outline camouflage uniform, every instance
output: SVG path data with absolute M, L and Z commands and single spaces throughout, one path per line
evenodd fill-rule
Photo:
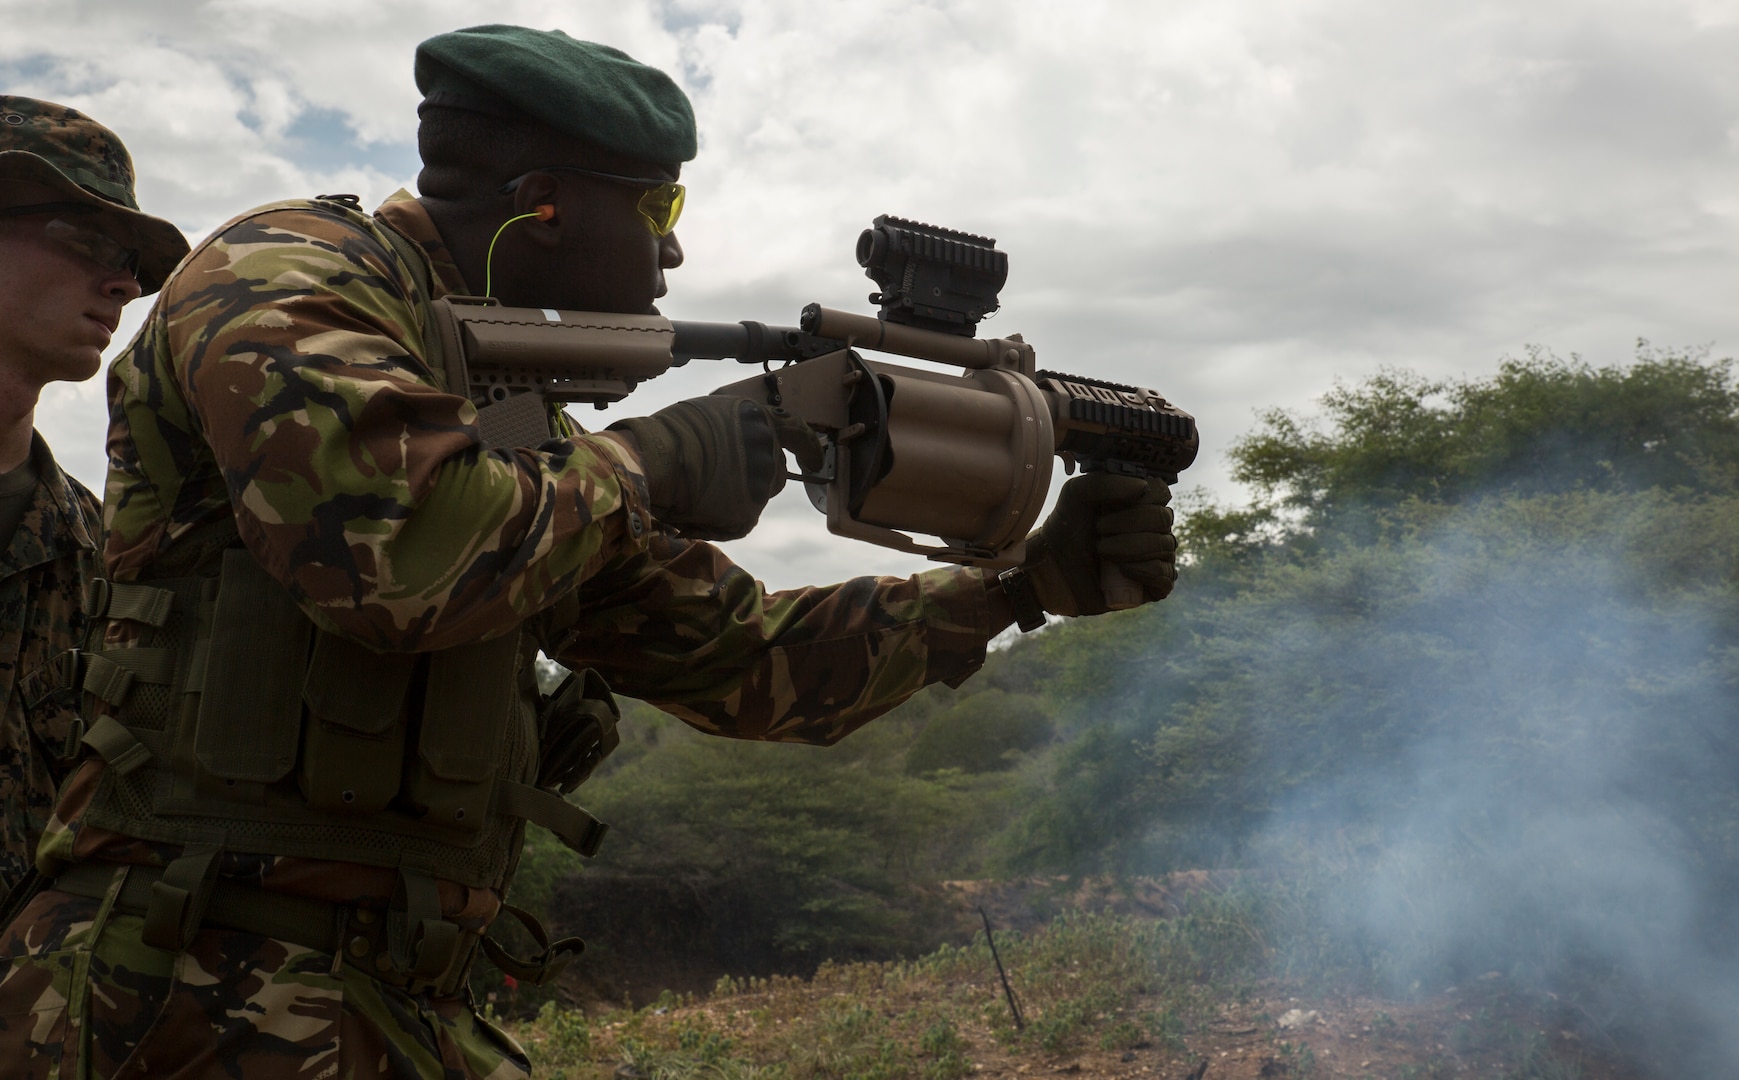
M 60 470 L 42 439 L 33 433 L 30 456 L 37 479 L 33 501 L 10 536 L 0 537 L 0 705 L 0 811 L 4 812 L 0 852 L 0 886 L 9 889 L 26 874 L 77 745 L 76 665 L 71 651 L 83 644 L 86 621 L 81 610 L 81 568 L 94 564 L 101 511 L 91 493 Z M 135 275 L 143 292 L 155 291 L 188 247 L 173 223 L 140 212 L 135 196 L 133 160 L 116 134 L 75 109 L 28 97 L 0 94 L 0 181 L 26 183 L 53 193 L 46 201 L 98 226 L 98 230 L 137 252 Z
M 336 204 L 269 206 L 231 222 L 192 254 L 167 287 L 142 334 L 110 373 L 110 470 L 105 501 L 107 575 L 118 583 L 189 574 L 238 537 L 319 627 L 383 651 L 428 651 L 498 635 L 529 620 L 552 657 L 600 670 L 618 691 L 653 702 L 706 732 L 736 737 L 830 744 L 932 681 L 959 682 L 981 665 L 989 627 L 983 578 L 976 570 L 938 569 L 907 579 L 858 579 L 838 586 L 769 593 L 713 546 L 676 540 L 649 527 L 648 495 L 635 452 L 616 434 L 581 435 L 533 450 L 481 451 L 474 406 L 442 390 L 425 357 L 415 277 L 366 216 Z M 526 1066 L 518 1049 L 473 1018 L 464 1000 L 407 994 L 328 954 L 250 933 L 204 928 L 181 956 L 139 945 L 137 919 L 52 890 L 41 895 L 0 941 L 14 968 L 0 988 L 0 1054 L 46 1076 L 87 1048 L 98 1075 L 138 1067 L 190 1076 L 511 1076 Z M 389 868 L 225 849 L 219 873 L 277 892 L 346 904 L 389 901 L 395 878 Z M 90 758 L 68 782 L 38 859 L 44 874 L 79 863 L 163 866 L 176 850 L 82 822 L 106 765 Z M 435 295 L 466 290 L 430 218 L 401 191 L 376 216 L 421 246 L 432 266 Z M 502 901 L 495 891 L 440 882 L 442 915 L 467 928 L 488 924 Z M 131 626 L 112 623 L 109 644 L 124 643 Z
M 0 689 L 4 694 L 4 715 L 0 722 L 0 807 L 5 831 L 0 846 L 0 886 L 10 889 L 31 866 L 54 803 L 55 794 L 77 748 L 77 702 L 70 674 L 70 652 L 82 644 L 86 622 L 80 610 L 80 563 L 95 558 L 101 508 L 90 492 L 58 468 L 40 436 L 33 439 L 32 463 L 38 476 L 33 503 L 0 554 Z

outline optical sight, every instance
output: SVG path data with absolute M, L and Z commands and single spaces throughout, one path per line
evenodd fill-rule
M 995 240 L 883 214 L 857 240 L 856 258 L 879 288 L 868 300 L 880 307 L 880 317 L 886 321 L 967 337 L 973 336 L 979 319 L 999 309 L 998 293 L 1006 280 L 1008 267 L 1007 254 L 994 248 Z

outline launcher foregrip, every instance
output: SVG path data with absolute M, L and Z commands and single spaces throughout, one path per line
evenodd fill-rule
M 1051 405 L 1057 454 L 1087 471 L 1099 470 L 1158 478 L 1175 485 L 1179 473 L 1193 462 L 1200 444 L 1194 419 L 1152 390 L 1073 375 L 1045 371 L 1034 375 Z M 1144 600 L 1142 587 L 1113 565 L 1102 565 L 1100 587 L 1111 611 L 1138 607 Z
M 1032 376 L 1051 403 L 1057 453 L 1087 469 L 1156 477 L 1175 484 L 1179 473 L 1193 463 L 1200 445 L 1194 418 L 1151 389 L 1051 371 L 1041 371 Z

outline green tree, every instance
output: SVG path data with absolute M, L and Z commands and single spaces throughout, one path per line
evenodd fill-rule
M 1530 349 L 1525 359 L 1504 361 L 1492 378 L 1438 382 L 1393 369 L 1353 386 L 1338 386 L 1323 397 L 1324 424 L 1312 424 L 1280 409 L 1263 414 L 1260 429 L 1236 443 L 1231 453 L 1236 478 L 1254 486 L 1259 494 L 1251 510 L 1228 512 L 1223 535 L 1250 530 L 1250 516 L 1289 513 L 1307 529 L 1343 523 L 1413 500 L 1456 504 L 1499 493 L 1544 494 L 1576 490 L 1643 490 L 1656 487 L 1732 491 L 1739 460 L 1739 395 L 1729 361 L 1710 362 L 1702 353 L 1664 353 L 1639 342 L 1636 363 L 1595 368 L 1575 356 L 1565 361 L 1544 350 Z

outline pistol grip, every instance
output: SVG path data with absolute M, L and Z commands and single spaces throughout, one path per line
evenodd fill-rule
M 1114 611 L 1130 609 L 1141 605 L 1145 598 L 1141 585 L 1129 578 L 1114 564 L 1104 563 L 1101 567 L 1100 585 L 1108 610 Z

